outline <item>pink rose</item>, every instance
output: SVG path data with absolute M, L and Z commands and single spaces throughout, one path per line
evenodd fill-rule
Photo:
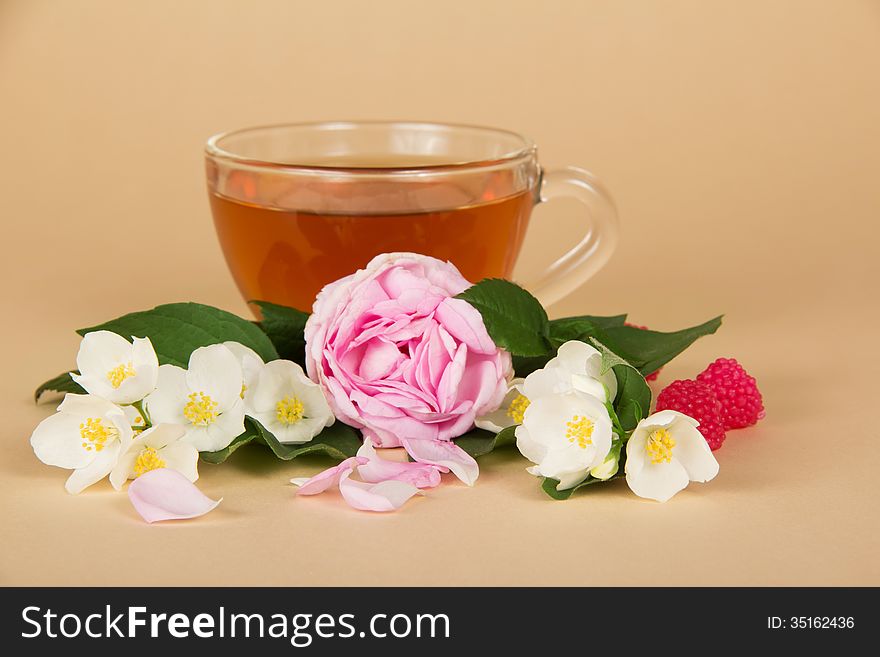
M 318 296 L 305 329 L 307 370 L 310 377 L 321 385 L 337 418 L 359 429 L 379 447 L 403 446 L 415 460 L 449 469 L 468 483 L 473 483 L 478 471 L 475 461 L 450 440 L 470 430 L 476 417 L 498 408 L 505 394 L 511 371 L 511 356 L 497 347 L 488 335 L 479 312 L 465 301 L 453 298 L 471 285 L 451 263 L 412 253 L 394 253 L 377 256 L 362 270 L 326 286 Z

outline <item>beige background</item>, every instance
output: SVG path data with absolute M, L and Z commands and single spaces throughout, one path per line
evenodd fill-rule
M 867 1 L 613 2 L 411 2 L 6 2 L 0 4 L 0 185 L 3 249 L 0 267 L 3 297 L 0 482 L 0 583 L 16 584 L 880 584 L 878 486 L 878 247 L 880 211 L 880 3 Z M 612 263 L 584 288 L 552 309 L 553 315 L 629 311 L 634 321 L 672 330 L 726 312 L 726 326 L 666 368 L 659 383 L 694 375 L 716 356 L 736 356 L 759 378 L 769 413 L 760 427 L 731 434 L 718 456 L 722 471 L 710 485 L 694 485 L 665 506 L 637 499 L 620 482 L 558 504 L 545 498 L 514 453 L 487 458 L 475 489 L 449 482 L 389 517 L 352 512 L 333 496 L 294 501 L 287 479 L 316 472 L 325 462 L 273 462 L 258 450 L 244 450 L 223 467 L 202 466 L 200 488 L 225 502 L 198 521 L 151 527 L 139 521 L 125 497 L 103 483 L 74 498 L 63 491 L 64 472 L 38 463 L 27 443 L 32 428 L 52 410 L 29 400 L 34 385 L 74 363 L 77 327 L 168 301 L 193 299 L 245 314 L 214 237 L 203 186 L 201 145 L 215 131 L 276 121 L 399 117 L 484 123 L 522 131 L 538 141 L 545 166 L 581 164 L 602 177 L 617 199 L 623 238 Z M 535 271 L 577 233 L 576 207 L 561 203 L 538 207 L 520 272 Z

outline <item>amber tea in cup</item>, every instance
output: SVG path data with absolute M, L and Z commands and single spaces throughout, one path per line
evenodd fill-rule
M 582 241 L 557 261 L 539 281 L 527 286 L 548 304 L 578 286 L 607 260 L 616 237 L 616 219 L 610 200 L 588 173 L 574 169 L 541 175 L 534 145 L 514 133 L 486 128 L 435 124 L 378 122 L 303 124 L 248 129 L 212 137 L 207 146 L 207 171 L 211 206 L 218 237 L 231 272 L 246 300 L 263 300 L 308 310 L 322 286 L 356 271 L 380 253 L 410 250 L 453 262 L 468 280 L 511 276 L 535 204 L 555 193 L 573 195 L 585 202 L 592 212 L 590 229 Z

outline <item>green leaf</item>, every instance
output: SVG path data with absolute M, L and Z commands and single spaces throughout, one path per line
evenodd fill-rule
M 700 337 L 714 333 L 721 325 L 722 317 L 719 316 L 700 325 L 674 332 L 666 333 L 626 326 L 616 326 L 599 329 L 595 336 L 602 344 L 634 366 L 643 374 L 651 374 L 683 351 Z
M 258 433 L 255 428 L 246 423 L 246 431 L 237 437 L 224 449 L 212 452 L 200 452 L 200 458 L 208 463 L 217 464 L 224 462 L 230 455 L 240 447 L 249 443 L 258 437 Z
M 514 372 L 516 377 L 524 378 L 533 372 L 544 367 L 547 363 L 556 353 L 549 353 L 543 356 L 527 357 L 513 356 L 512 361 Z
M 501 279 L 484 279 L 458 295 L 457 298 L 465 300 L 479 311 L 490 335 L 495 343 L 516 356 L 539 356 L 547 354 L 550 350 L 549 337 L 549 322 L 546 312 L 537 299 L 524 289 L 509 281 Z
M 635 368 L 630 363 L 616 354 L 595 338 L 590 337 L 589 342 L 601 353 L 600 375 L 606 373 L 615 366 L 625 366 Z
M 70 393 L 84 394 L 85 390 L 71 378 L 70 374 L 78 374 L 77 370 L 72 372 L 65 372 L 41 384 L 34 392 L 34 401 L 38 403 L 42 395 L 47 392 Z
M 536 370 L 543 368 L 555 354 L 557 348 L 569 340 L 577 340 L 586 341 L 588 337 L 595 334 L 601 329 L 623 325 L 627 316 L 623 314 L 614 316 L 596 316 L 586 315 L 556 319 L 549 322 L 549 339 L 551 347 L 546 353 L 536 356 L 513 356 L 513 363 L 514 371 L 517 377 L 524 377 Z
M 304 328 L 309 314 L 293 308 L 264 301 L 252 301 L 261 310 L 262 320 L 257 323 L 270 339 L 281 358 L 291 360 L 305 366 L 305 349 Z
M 271 341 L 262 330 L 252 323 L 235 315 L 213 307 L 195 303 L 176 303 L 161 305 L 151 310 L 131 313 L 99 325 L 77 330 L 80 335 L 99 330 L 108 330 L 129 339 L 133 337 L 149 337 L 161 363 L 186 367 L 191 353 L 197 348 L 227 341 L 235 341 L 251 348 L 266 361 L 277 359 L 278 355 Z
M 624 325 L 627 314 L 612 316 L 593 316 L 587 315 L 561 318 L 550 321 L 550 334 L 551 342 L 557 347 L 567 341 L 572 340 L 579 340 L 584 341 L 588 337 L 595 334 L 596 330 Z
M 612 422 L 612 429 L 618 436 L 622 436 L 626 434 L 626 432 L 621 425 L 620 421 L 614 408 L 611 403 L 606 401 L 604 404 L 608 412 Z
M 616 377 L 618 388 L 613 407 L 621 427 L 625 431 L 632 431 L 640 420 L 644 418 L 650 409 L 652 393 L 644 377 L 633 365 L 610 350 L 595 338 L 590 338 L 590 342 L 602 353 L 601 374 L 611 369 Z
M 297 445 L 280 443 L 272 433 L 257 421 L 252 418 L 247 418 L 252 422 L 259 434 L 257 441 L 268 446 L 280 460 L 291 460 L 302 455 L 312 453 L 323 453 L 340 461 L 355 455 L 363 443 L 359 433 L 353 428 L 339 421 L 326 428 L 311 441 L 307 443 Z
M 455 444 L 460 447 L 472 457 L 478 458 L 487 454 L 502 446 L 515 444 L 516 440 L 515 435 L 515 425 L 504 429 L 497 434 L 492 432 L 480 429 L 475 429 L 461 436 L 455 440 Z
M 570 498 L 574 492 L 584 487 L 609 482 L 621 478 L 625 476 L 625 466 L 626 456 L 624 448 L 624 442 L 619 436 L 612 444 L 611 453 L 617 454 L 618 460 L 618 469 L 614 474 L 606 479 L 599 479 L 589 475 L 584 481 L 569 489 L 561 491 L 556 490 L 559 480 L 552 478 L 544 478 L 542 482 L 542 490 L 550 497 L 557 500 L 566 500 Z
M 579 322 L 589 322 L 600 328 L 607 328 L 617 326 L 623 326 L 627 318 L 627 313 L 610 316 L 600 316 L 588 315 L 576 316 L 551 320 L 551 325 L 564 326 L 578 323 Z
M 202 460 L 212 463 L 222 463 L 238 448 L 251 442 L 259 443 L 268 448 L 280 460 L 291 460 L 302 455 L 312 453 L 322 453 L 340 461 L 355 455 L 362 443 L 359 433 L 354 429 L 338 421 L 326 428 L 308 443 L 293 445 L 280 443 L 275 436 L 258 421 L 250 417 L 245 418 L 245 432 L 239 436 L 225 449 L 214 452 L 200 452 Z
M 617 478 L 618 474 L 607 480 L 594 479 L 591 475 L 584 481 L 571 488 L 559 491 L 555 488 L 559 483 L 558 479 L 548 478 L 543 478 L 542 489 L 547 495 L 556 500 L 566 500 L 570 498 L 573 493 L 581 488 L 595 484 L 602 483 Z

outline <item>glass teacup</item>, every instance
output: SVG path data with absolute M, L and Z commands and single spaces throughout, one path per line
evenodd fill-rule
M 206 146 L 207 177 L 214 222 L 227 263 L 245 299 L 270 301 L 308 311 L 322 286 L 356 271 L 380 253 L 402 251 L 422 253 L 453 262 L 467 279 L 475 282 L 485 277 L 510 277 L 521 248 L 534 204 L 562 196 L 575 197 L 586 206 L 588 218 L 586 235 L 534 281 L 524 283 L 546 306 L 568 294 L 601 268 L 609 258 L 617 240 L 617 218 L 611 199 L 592 175 L 578 168 L 544 172 L 538 164 L 536 146 L 525 137 L 499 129 L 460 125 L 400 122 L 334 122 L 267 126 L 234 131 L 211 137 Z

